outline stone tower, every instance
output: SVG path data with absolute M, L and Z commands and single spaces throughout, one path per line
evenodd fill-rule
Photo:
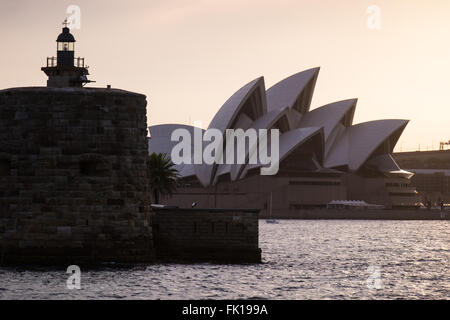
M 153 247 L 150 214 L 147 169 L 148 150 L 147 145 L 146 96 L 117 89 L 81 88 L 80 82 L 56 78 L 45 87 L 15 88 L 0 91 L 0 263 L 26 263 L 59 264 L 115 262 L 122 263 L 147 262 L 153 260 Z M 66 65 L 65 60 L 63 68 L 73 68 Z

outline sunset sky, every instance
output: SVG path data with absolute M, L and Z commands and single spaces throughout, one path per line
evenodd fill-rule
M 0 0 L 1 73 L 0 88 L 24 86 L 46 86 L 46 75 L 40 71 L 48 56 L 56 55 L 56 37 L 60 32 L 68 5 L 78 5 L 81 10 L 81 30 L 71 30 L 77 40 L 76 56 L 86 57 L 94 87 L 104 87 L 110 83 L 113 87 L 147 94 L 149 125 L 168 123 L 192 124 L 196 121 L 202 121 L 204 128 L 228 97 L 248 82 L 263 74 L 267 88 L 291 74 L 317 66 L 321 67 L 312 104 L 312 109 L 331 102 L 351 98 L 359 98 L 355 119 L 355 123 L 376 119 L 399 118 L 411 120 L 395 150 L 410 150 L 438 148 L 439 141 L 450 139 L 450 1 L 446 0 L 223 0 L 131 0 L 127 1 L 97 0 L 62 1 L 46 0 Z M 381 9 L 380 29 L 370 29 L 367 24 L 370 15 L 366 11 L 373 4 Z

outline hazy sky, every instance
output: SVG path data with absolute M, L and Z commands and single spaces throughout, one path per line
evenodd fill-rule
M 0 0 L 1 75 L 0 88 L 23 86 L 45 86 L 46 76 L 39 68 L 44 65 L 46 57 L 56 55 L 56 38 L 59 33 L 69 5 L 78 5 L 81 9 L 81 30 L 72 30 L 76 38 L 76 55 L 85 57 L 95 86 L 103 87 L 110 83 L 113 87 L 147 94 L 149 124 L 174 123 L 191 124 L 195 121 L 202 121 L 205 128 L 228 97 L 248 82 L 261 75 L 265 76 L 267 88 L 291 74 L 316 66 L 321 67 L 312 104 L 312 109 L 331 102 L 351 98 L 359 98 L 354 123 L 385 118 L 399 118 L 411 120 L 396 149 L 411 150 L 437 147 L 440 140 L 450 140 L 450 1 L 446 0 L 217 0 L 131 0 L 127 1 L 97 0 L 61 1 L 47 0 Z M 380 30 L 370 29 L 367 24 L 370 15 L 366 11 L 370 5 L 377 5 L 381 10 Z

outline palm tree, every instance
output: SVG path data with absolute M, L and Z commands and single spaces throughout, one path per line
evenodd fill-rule
M 159 203 L 160 197 L 164 197 L 169 196 L 174 192 L 177 186 L 177 179 L 179 178 L 178 171 L 174 168 L 174 165 L 170 158 L 166 154 L 158 153 L 160 154 L 152 153 L 149 157 L 147 164 L 148 164 L 148 169 L 150 189 L 154 198 L 154 202 L 157 204 Z

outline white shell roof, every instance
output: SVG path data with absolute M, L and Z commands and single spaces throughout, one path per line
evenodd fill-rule
M 227 129 L 270 129 L 282 120 L 283 131 L 280 137 L 280 162 L 296 149 L 301 147 L 305 142 L 318 134 L 322 136 L 322 143 L 318 147 L 321 151 L 320 157 L 324 168 L 333 168 L 347 165 L 350 171 L 356 171 L 370 158 L 381 144 L 390 141 L 392 150 L 406 125 L 408 120 L 381 120 L 352 125 L 357 99 L 342 100 L 309 111 L 312 96 L 320 68 L 314 68 L 293 75 L 281 81 L 266 91 L 263 76 L 248 83 L 231 96 L 218 111 L 208 127 L 218 129 L 224 134 Z M 217 164 L 181 165 L 177 167 L 182 177 L 195 176 L 205 186 L 217 183 L 219 176 L 229 174 L 232 181 L 244 178 L 250 169 L 259 167 L 260 165 L 248 164 L 248 156 L 255 146 L 246 146 L 246 164 Z M 171 134 L 175 129 L 182 128 L 186 129 L 193 135 L 194 127 L 180 124 L 150 126 L 149 153 L 156 152 L 170 154 L 172 149 L 178 142 L 170 141 Z
M 253 98 L 255 100 L 256 113 L 262 116 L 267 112 L 267 108 L 265 92 L 264 78 L 260 77 L 252 81 L 240 89 L 229 98 L 220 109 L 212 120 L 208 128 L 209 129 L 213 128 L 221 131 L 225 134 L 226 129 L 232 129 L 238 127 L 242 128 L 242 126 L 236 126 L 235 122 L 241 119 L 237 118 L 243 113 L 242 110 L 248 100 Z M 212 164 L 214 165 L 195 166 L 195 172 L 199 180 L 204 186 L 208 186 L 212 181 L 214 172 L 218 170 L 218 164 Z
M 295 74 L 279 82 L 267 90 L 267 102 L 268 110 L 270 111 L 278 109 L 282 109 L 286 107 L 293 108 L 295 103 L 306 88 L 309 89 L 308 95 L 312 97 L 315 84 L 320 68 L 313 68 L 308 70 Z M 309 111 L 311 100 L 307 99 L 305 108 Z M 307 88 L 307 85 L 312 81 L 312 88 Z
M 251 127 L 251 128 L 256 130 L 265 129 L 269 129 L 282 117 L 287 115 L 287 108 L 284 109 L 276 110 L 269 112 L 255 121 Z M 233 166 L 229 166 L 230 170 L 231 178 L 233 181 L 237 180 L 240 176 L 246 164 L 238 164 Z M 246 146 L 246 159 L 252 152 L 256 152 L 257 145 Z
M 325 167 L 335 167 L 345 165 L 347 165 L 351 171 L 357 171 L 368 159 L 372 154 L 384 141 L 392 136 L 398 130 L 403 130 L 408 123 L 408 120 L 397 120 L 379 120 L 362 123 L 349 127 L 341 137 L 335 144 L 325 161 Z M 397 141 L 395 141 L 394 145 L 391 146 L 392 150 Z
M 319 127 L 311 127 L 309 128 L 298 128 L 285 133 L 280 137 L 279 163 L 280 163 L 293 152 L 299 147 L 310 139 L 317 134 L 321 135 L 323 141 L 323 129 Z M 245 177 L 248 171 L 255 168 L 264 166 L 260 164 L 252 164 L 247 166 L 242 175 L 242 177 Z M 318 146 L 320 147 L 322 153 L 323 151 L 322 146 Z
M 247 99 L 249 99 L 253 93 L 260 96 L 261 100 L 261 104 L 257 106 L 261 115 L 265 114 L 267 111 L 267 106 L 265 92 L 264 78 L 260 77 L 250 82 L 240 89 L 229 98 L 219 110 L 214 117 L 208 127 L 209 128 L 220 129 L 223 133 L 226 129 L 231 128 L 234 121 L 238 116 Z
M 351 126 L 357 102 L 357 99 L 350 99 L 332 103 L 312 110 L 304 115 L 300 123 L 300 127 L 322 126 L 324 129 L 325 139 L 329 139 L 328 138 L 331 132 L 340 121 L 347 115 L 349 119 L 347 126 Z
M 157 125 L 149 127 L 149 130 L 151 138 L 149 139 L 148 144 L 149 152 L 151 153 L 156 152 L 154 150 L 158 150 L 158 153 L 165 153 L 169 155 L 171 154 L 172 148 L 179 142 L 171 141 L 171 133 L 177 129 L 185 129 L 189 131 L 193 135 L 195 127 L 181 124 L 164 124 L 162 125 Z
M 176 141 L 171 141 L 171 133 L 177 129 L 185 129 L 189 131 L 192 138 L 194 135 L 194 130 L 196 127 L 180 124 L 164 124 L 162 125 L 157 125 L 149 127 L 150 137 L 148 140 L 148 146 L 149 154 L 154 152 L 159 153 L 164 153 L 170 156 L 172 151 L 173 147 L 179 143 Z M 181 176 L 186 176 L 182 174 L 184 167 L 189 166 L 193 166 L 188 164 L 182 164 L 174 166 L 179 172 Z M 193 150 L 194 144 L 193 138 L 191 141 L 191 150 Z M 205 132 L 202 128 L 202 132 Z
M 299 128 L 288 132 L 284 134 L 280 137 L 280 163 L 290 154 L 297 148 L 306 142 L 314 136 L 319 134 L 321 137 L 323 142 L 323 128 L 319 127 L 311 127 L 309 128 Z M 323 143 L 318 147 L 323 154 Z M 320 153 L 318 157 L 323 157 Z

